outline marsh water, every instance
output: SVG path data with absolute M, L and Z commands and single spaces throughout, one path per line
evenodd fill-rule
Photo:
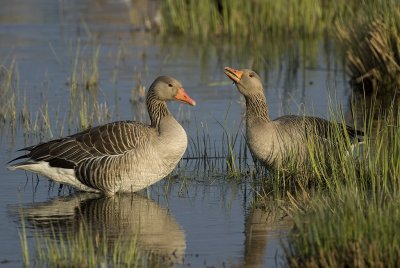
M 243 99 L 223 73 L 224 66 L 240 68 L 255 66 L 263 78 L 272 119 L 284 114 L 305 112 L 326 118 L 328 111 L 329 96 L 349 114 L 348 107 L 350 92 L 340 53 L 331 39 L 322 36 L 309 39 L 282 40 L 275 38 L 266 39 L 256 54 L 250 41 L 217 39 L 201 42 L 178 36 L 163 36 L 147 29 L 148 20 L 157 20 L 158 8 L 156 1 L 97 1 L 93 0 L 53 1 L 49 0 L 27 1 L 8 1 L 0 0 L 0 62 L 4 69 L 15 63 L 16 80 L 14 88 L 21 99 L 25 96 L 27 109 L 32 121 L 41 122 L 48 116 L 47 128 L 26 131 L 19 117 L 23 102 L 16 106 L 17 118 L 15 125 L 2 124 L 0 145 L 0 238 L 0 265 L 18 267 L 23 265 L 19 235 L 22 229 L 20 216 L 22 211 L 26 222 L 30 254 L 34 260 L 36 243 L 35 234 L 38 228 L 45 234 L 55 230 L 48 227 L 57 222 L 57 233 L 80 222 L 88 223 L 90 227 L 107 233 L 110 240 L 121 235 L 128 239 L 138 238 L 140 249 L 168 257 L 175 266 L 214 267 L 228 266 L 269 267 L 279 266 L 283 263 L 281 246 L 291 224 L 284 218 L 275 218 L 252 203 L 256 194 L 250 178 L 227 176 L 224 160 L 210 171 L 209 166 L 200 164 L 194 159 L 183 160 L 173 174 L 142 193 L 108 198 L 74 192 L 35 175 L 8 171 L 5 163 L 20 154 L 16 150 L 35 143 L 75 132 L 77 128 L 74 116 L 80 117 L 71 99 L 71 86 L 75 72 L 78 87 L 94 72 L 96 78 L 95 89 L 83 87 L 82 92 L 96 91 L 95 97 L 100 115 L 93 123 L 120 120 L 148 120 L 143 103 L 143 86 L 147 88 L 158 75 L 171 75 L 180 80 L 186 90 L 197 103 L 195 107 L 172 103 L 168 106 L 184 126 L 191 140 L 187 155 L 196 155 L 206 151 L 211 154 L 221 148 L 225 133 L 242 137 Z M 205 135 L 210 142 L 205 147 L 197 146 Z

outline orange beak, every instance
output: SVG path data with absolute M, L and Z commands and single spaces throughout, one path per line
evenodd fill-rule
M 176 100 L 178 100 L 191 105 L 194 106 L 196 105 L 196 102 L 192 99 L 190 97 L 185 91 L 183 88 L 181 88 L 177 91 L 179 92 L 174 96 Z
M 240 80 L 243 74 L 243 72 L 229 67 L 225 67 L 224 72 L 228 77 L 236 83 L 240 83 Z

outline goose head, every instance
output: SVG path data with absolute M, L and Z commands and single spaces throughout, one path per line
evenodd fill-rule
M 236 70 L 232 68 L 228 67 L 225 67 L 224 73 L 234 82 L 240 93 L 244 95 L 245 97 L 249 97 L 253 95 L 262 94 L 264 94 L 263 86 L 260 78 L 257 73 L 249 69 Z
M 196 105 L 196 102 L 187 94 L 179 81 L 172 77 L 168 76 L 160 76 L 151 84 L 148 95 L 150 95 L 160 101 L 177 101 L 185 103 L 194 106 Z

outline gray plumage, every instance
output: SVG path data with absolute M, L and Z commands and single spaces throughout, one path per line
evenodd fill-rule
M 108 194 L 112 194 L 119 191 L 124 192 L 134 192 L 144 188 L 158 181 L 170 173 L 179 161 L 186 149 L 187 139 L 185 131 L 169 112 L 165 101 L 170 100 L 182 101 L 195 106 L 194 101 L 186 94 L 181 85 L 176 79 L 162 75 L 154 81 L 148 92 L 146 102 L 151 121 L 151 126 L 139 122 L 127 121 L 116 122 L 92 128 L 65 138 L 55 140 L 21 149 L 29 152 L 11 161 L 27 158 L 26 161 L 10 165 L 9 169 L 23 169 L 41 174 L 61 183 L 65 183 L 86 191 L 99 191 Z
M 295 160 L 299 166 L 307 164 L 308 160 L 308 153 L 307 140 L 310 136 L 316 142 L 329 142 L 330 135 L 337 127 L 345 136 L 345 132 L 350 138 L 357 139 L 357 135 L 363 135 L 363 131 L 358 131 L 348 126 L 338 125 L 321 118 L 315 117 L 290 115 L 284 116 L 271 120 L 269 116 L 268 108 L 261 80 L 259 76 L 253 71 L 248 69 L 238 70 L 226 67 L 224 72 L 229 78 L 233 80 L 241 94 L 245 97 L 246 103 L 246 136 L 247 142 L 252 153 L 256 158 L 269 167 L 278 168 L 284 167 L 288 160 Z

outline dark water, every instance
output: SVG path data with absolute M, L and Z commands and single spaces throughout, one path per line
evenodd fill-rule
M 101 105 L 106 103 L 112 120 L 138 119 L 147 120 L 142 104 L 129 101 L 132 89 L 137 87 L 138 76 L 146 88 L 159 75 L 170 75 L 180 79 L 186 90 L 198 104 L 195 108 L 171 103 L 171 110 L 184 124 L 189 136 L 194 138 L 205 130 L 213 144 L 220 143 L 223 135 L 222 122 L 229 133 L 236 133 L 241 125 L 243 102 L 239 94 L 223 73 L 224 66 L 251 67 L 255 55 L 235 55 L 235 49 L 242 45 L 221 40 L 215 40 L 203 45 L 189 39 L 171 36 L 165 39 L 144 30 L 144 20 L 158 15 L 152 1 L 49 1 L 8 1 L 0 0 L 0 63 L 7 68 L 14 59 L 18 73 L 19 95 L 26 95 L 28 112 L 33 116 L 47 104 L 52 131 L 41 138 L 46 139 L 76 131 L 74 123 L 68 125 L 68 116 L 74 108 L 70 105 L 70 84 L 75 59 L 79 59 L 78 76 L 82 73 L 82 62 L 89 66 L 95 50 L 99 48 L 98 65 L 99 84 L 96 98 Z M 5 125 L 1 131 L 0 153 L 0 217 L 0 260 L 4 266 L 22 266 L 22 258 L 18 233 L 21 229 L 18 211 L 21 206 L 27 218 L 30 252 L 33 257 L 36 244 L 31 228 L 34 224 L 45 232 L 50 232 L 49 224 L 62 221 L 67 226 L 75 226 L 82 221 L 92 223 L 93 227 L 107 232 L 111 238 L 120 234 L 131 237 L 137 232 L 140 248 L 155 251 L 164 256 L 174 256 L 177 266 L 183 263 L 194 267 L 211 266 L 275 266 L 282 263 L 280 244 L 291 223 L 282 220 L 275 220 L 262 210 L 249 205 L 254 193 L 246 179 L 227 179 L 223 171 L 214 171 L 211 177 L 198 171 L 195 164 L 184 161 L 173 177 L 160 182 L 141 194 L 117 197 L 110 199 L 90 195 L 69 193 L 67 188 L 60 190 L 46 179 L 19 172 L 9 172 L 4 163 L 17 156 L 16 149 L 39 142 L 40 136 L 26 135 L 18 120 L 15 128 Z M 259 71 L 264 80 L 272 118 L 285 114 L 306 112 L 323 117 L 327 116 L 329 94 L 346 109 L 349 97 L 347 80 L 333 42 L 328 39 L 302 40 L 291 40 L 283 45 L 272 38 L 265 41 L 265 50 L 257 60 L 266 63 Z M 62 224 L 58 231 L 63 232 Z

